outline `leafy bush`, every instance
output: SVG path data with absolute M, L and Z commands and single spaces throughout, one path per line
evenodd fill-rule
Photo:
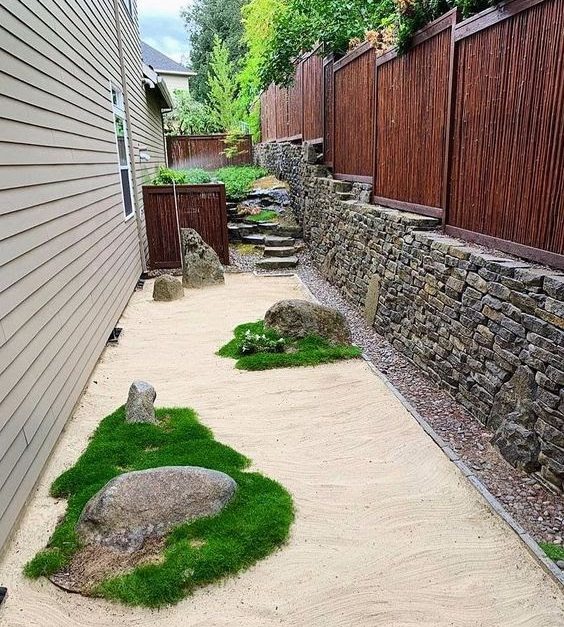
M 284 352 L 285 342 L 284 338 L 279 337 L 272 333 L 254 333 L 248 328 L 243 335 L 238 341 L 237 349 L 240 355 L 249 355 L 259 353 L 277 353 Z
M 220 132 L 221 128 L 215 119 L 207 104 L 195 100 L 188 90 L 175 90 L 173 95 L 174 107 L 171 112 L 164 114 L 163 120 L 166 134 L 179 135 L 193 135 L 206 134 Z
M 160 167 L 158 172 L 152 181 L 152 185 L 191 184 L 203 184 L 215 181 L 224 182 L 227 200 L 238 201 L 245 198 L 253 182 L 259 178 L 267 175 L 267 171 L 262 168 L 250 165 L 245 166 L 228 166 L 212 172 L 196 168 L 184 170 L 177 170 L 164 167 Z
M 214 173 L 215 178 L 225 184 L 227 198 L 232 201 L 238 201 L 245 198 L 253 182 L 259 178 L 266 176 L 267 172 L 265 169 L 259 167 L 248 165 L 250 166 L 230 166 L 221 168 Z
M 195 168 L 186 170 L 174 170 L 163 166 L 159 168 L 159 170 L 152 182 L 153 185 L 169 185 L 173 183 L 177 185 L 186 184 L 201 184 L 210 183 L 212 180 L 211 174 L 202 169 Z

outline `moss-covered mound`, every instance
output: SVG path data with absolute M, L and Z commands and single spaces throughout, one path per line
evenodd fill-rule
M 250 461 L 238 452 L 214 440 L 212 432 L 199 422 L 194 410 L 181 408 L 157 410 L 158 425 L 125 423 L 124 407 L 122 407 L 101 422 L 85 451 L 74 466 L 59 477 L 51 487 L 51 496 L 68 499 L 67 511 L 55 530 L 46 548 L 26 565 L 25 574 L 30 577 L 49 576 L 65 570 L 82 548 L 74 528 L 87 501 L 111 479 L 125 472 L 165 466 L 199 466 L 221 471 L 231 476 L 239 486 L 235 497 L 218 515 L 179 526 L 168 535 L 158 559 L 96 583 L 87 594 L 118 600 L 128 604 L 157 607 L 177 602 L 198 587 L 239 572 L 272 552 L 286 541 L 293 518 L 293 508 L 291 496 L 282 486 L 258 473 L 244 472 Z
M 235 366 L 239 369 L 252 371 L 279 368 L 306 366 L 314 366 L 335 361 L 360 357 L 362 353 L 361 349 L 353 345 L 336 345 L 321 337 L 311 336 L 297 340 L 290 340 L 282 337 L 274 331 L 265 329 L 263 321 L 238 325 L 234 330 L 234 338 L 220 349 L 217 354 L 223 357 L 229 357 L 237 360 Z

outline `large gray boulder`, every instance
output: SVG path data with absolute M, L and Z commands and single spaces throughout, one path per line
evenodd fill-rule
M 351 340 L 351 334 L 346 320 L 342 314 L 334 309 L 305 300 L 284 300 L 274 304 L 265 314 L 265 327 L 276 331 L 283 336 L 292 339 L 299 339 L 311 335 L 317 335 L 339 344 L 349 344 Z
M 154 406 L 154 402 L 156 398 L 156 391 L 152 385 L 143 381 L 134 381 L 130 387 L 126 407 L 126 421 L 132 423 L 156 423 L 156 419 Z
M 540 468 L 539 457 L 541 445 L 536 429 L 537 417 L 534 407 L 538 388 L 533 370 L 526 366 L 520 366 L 513 375 L 500 389 L 495 397 L 487 425 L 495 431 L 492 441 L 506 460 L 512 465 L 527 472 L 534 472 Z
M 184 290 L 181 281 L 169 274 L 165 274 L 156 278 L 153 289 L 153 299 L 156 301 L 165 301 L 165 302 L 177 300 L 184 296 Z
M 121 551 L 130 552 L 139 550 L 148 539 L 160 538 L 176 526 L 196 519 L 215 515 L 227 505 L 235 493 L 237 485 L 231 477 L 218 471 L 192 466 L 178 467 L 172 466 L 125 473 L 111 480 L 95 495 L 88 502 L 82 512 L 76 527 L 77 534 L 82 542 L 87 545 L 97 544 Z
M 198 288 L 210 285 L 220 284 L 224 283 L 224 274 L 222 265 L 216 252 L 207 244 L 203 240 L 199 234 L 193 229 L 181 229 L 181 239 L 183 266 L 183 272 L 182 283 L 184 287 L 191 288 Z

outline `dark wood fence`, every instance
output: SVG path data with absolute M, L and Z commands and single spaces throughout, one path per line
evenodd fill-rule
M 301 63 L 302 69 L 302 90 L 303 106 L 302 139 L 314 142 L 322 142 L 324 133 L 323 128 L 323 97 L 324 93 L 323 82 L 323 61 L 322 57 L 318 55 L 319 47 L 304 58 Z
M 323 112 L 323 148 L 324 162 L 328 167 L 332 167 L 333 163 L 333 143 L 334 121 L 334 59 L 332 55 L 323 59 L 323 78 L 324 82 L 323 91 L 324 95 Z
M 556 258 L 534 251 L 540 249 L 564 255 L 564 1 L 547 0 L 543 2 L 513 2 L 514 11 L 490 11 L 458 25 L 455 30 L 455 74 L 457 87 L 454 93 L 454 110 L 451 143 L 450 181 L 447 209 L 447 232 L 542 261 L 557 263 Z M 516 12 L 525 5 L 530 9 Z
M 374 99 L 376 52 L 369 43 L 365 43 L 334 63 L 334 107 L 333 172 L 335 177 L 355 181 L 372 182 L 374 169 Z
M 223 184 L 207 184 L 201 185 L 158 186 L 143 186 L 144 209 L 149 251 L 149 264 L 152 269 L 168 269 L 181 267 L 180 236 L 179 228 L 194 228 L 206 242 L 215 250 L 223 264 L 229 264 L 229 255 L 225 188 Z
M 242 165 L 252 163 L 252 139 L 250 135 L 243 136 L 238 143 L 237 148 L 238 154 L 228 158 L 224 153 L 227 146 L 225 142 L 227 136 L 223 134 L 216 134 L 212 135 L 166 136 L 168 163 L 169 167 L 179 169 L 194 168 L 215 169 L 231 165 Z
M 372 183 L 374 203 L 442 218 L 447 233 L 544 263 L 564 268 L 564 0 L 511 0 L 459 23 L 453 10 L 418 33 L 409 52 L 399 57 L 394 49 L 378 57 L 368 42 L 338 60 L 313 60 L 313 54 L 301 59 L 303 139 L 315 140 L 318 121 L 322 119 L 324 160 L 337 178 Z M 278 110 L 280 95 L 273 86 L 263 94 L 263 141 L 293 140 L 287 127 L 272 129 L 272 110 Z M 319 74 L 321 99 L 314 97 Z
M 400 209 L 404 209 L 438 217 L 442 217 L 447 145 L 446 136 L 449 108 L 451 73 L 451 52 L 452 30 L 456 22 L 456 11 L 452 11 L 418 33 L 409 52 L 399 57 L 396 50 L 391 50 L 377 59 L 375 165 L 373 186 L 375 202 Z

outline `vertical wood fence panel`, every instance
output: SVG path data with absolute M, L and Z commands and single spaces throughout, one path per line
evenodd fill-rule
M 167 136 L 166 141 L 169 167 L 178 169 L 195 168 L 215 169 L 230 165 L 240 165 L 252 163 L 252 139 L 250 135 L 243 137 L 238 144 L 239 154 L 229 158 L 224 153 L 226 146 L 224 142 L 226 135 L 221 133 L 214 135 L 190 136 Z
M 288 98 L 288 89 L 283 87 L 275 86 L 274 91 L 276 103 L 276 139 L 280 140 L 289 136 Z
M 323 60 L 318 54 L 319 48 L 308 55 L 302 62 L 302 91 L 303 113 L 302 134 L 303 140 L 316 141 L 322 141 L 323 135 L 323 109 L 324 93 L 323 82 L 324 78 L 323 71 Z
M 325 58 L 323 62 L 324 90 L 323 125 L 323 152 L 325 165 L 332 167 L 333 163 L 333 145 L 334 123 L 334 60 L 332 55 Z
M 443 211 L 443 194 L 445 183 L 445 167 L 450 91 L 452 29 L 456 22 L 456 11 L 451 11 L 418 33 L 409 52 L 399 56 L 394 49 L 377 59 L 376 82 L 376 138 L 374 184 L 374 202 L 441 218 Z
M 284 139 L 296 140 L 302 138 L 302 63 L 297 63 L 294 82 L 288 89 L 288 133 Z
M 274 85 L 271 85 L 267 90 L 262 93 L 261 98 L 261 133 L 263 142 L 268 142 L 276 140 L 276 95 Z
M 178 227 L 195 229 L 207 243 L 215 250 L 223 264 L 229 264 L 229 255 L 225 188 L 223 184 L 211 184 L 207 185 L 186 185 L 176 186 L 176 204 L 173 186 L 143 186 L 144 209 L 148 241 L 150 267 L 156 269 L 180 268 L 181 258 Z M 176 212 L 178 207 L 178 222 Z
M 334 123 L 333 146 L 333 171 L 336 178 L 372 183 L 374 171 L 374 101 L 376 52 L 370 45 L 366 43 L 334 63 Z
M 564 1 L 546 0 L 542 2 L 515 2 L 502 9 L 490 11 L 460 24 L 455 30 L 456 48 L 455 70 L 456 74 L 447 223 L 447 232 L 546 262 L 557 261 L 533 248 L 564 255 Z

